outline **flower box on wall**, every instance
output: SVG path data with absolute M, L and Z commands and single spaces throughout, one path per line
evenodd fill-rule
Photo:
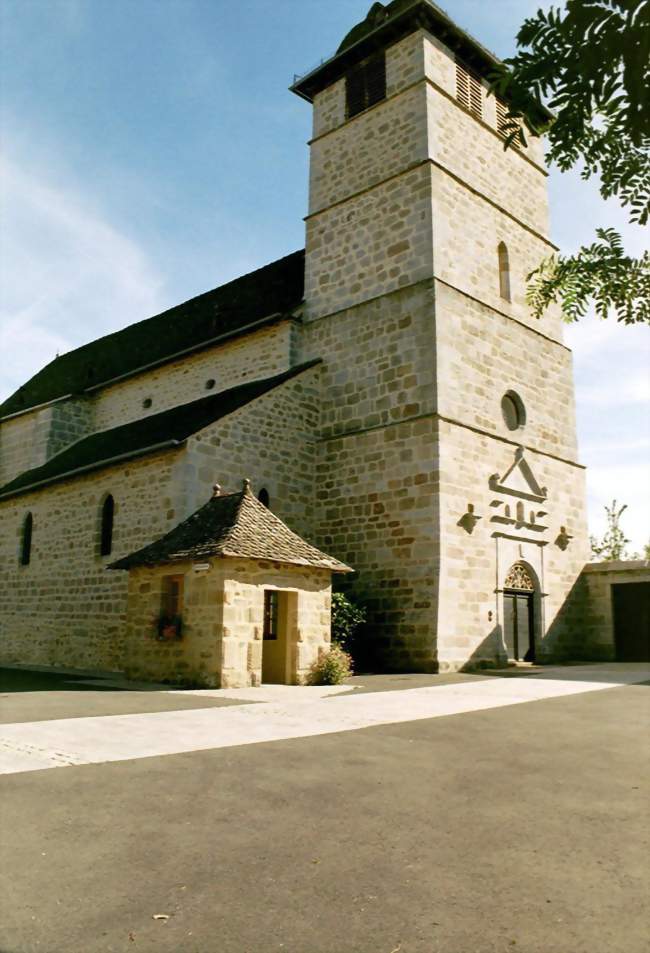
M 182 640 L 182 618 L 179 616 L 171 616 L 161 615 L 155 619 L 155 637 L 157 641 L 166 642 L 173 642 Z

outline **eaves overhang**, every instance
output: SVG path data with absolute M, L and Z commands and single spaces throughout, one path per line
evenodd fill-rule
M 296 80 L 289 89 L 311 103 L 316 94 L 343 76 L 355 64 L 376 51 L 396 42 L 421 28 L 427 29 L 454 51 L 460 54 L 467 64 L 482 72 L 499 64 L 500 59 L 457 25 L 443 10 L 430 0 L 411 0 L 378 25 L 370 30 L 357 41 L 342 49 L 311 71 Z
M 16 488 L 0 494 L 0 502 L 39 490 L 51 485 L 70 479 L 74 479 L 94 471 L 118 465 L 137 458 L 168 450 L 180 449 L 186 444 L 187 438 L 179 440 L 172 439 L 117 455 L 108 458 L 96 460 L 91 463 L 59 473 L 53 475 Z
M 395 43 L 419 29 L 426 29 L 460 57 L 462 61 L 481 75 L 486 76 L 503 63 L 500 59 L 450 18 L 447 13 L 431 0 L 404 0 L 404 3 L 389 4 L 397 9 L 377 25 L 368 29 L 359 39 L 349 44 L 344 43 L 335 54 L 304 75 L 295 79 L 290 88 L 292 92 L 311 103 L 318 93 L 344 76 L 353 66 L 373 53 Z M 552 118 L 554 113 L 542 106 L 545 117 Z

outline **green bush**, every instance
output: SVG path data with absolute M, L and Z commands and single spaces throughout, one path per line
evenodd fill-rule
M 343 680 L 353 674 L 352 661 L 351 656 L 338 645 L 334 644 L 328 652 L 321 655 L 310 667 L 308 679 L 308 685 L 334 685 L 341 684 Z
M 332 643 L 340 646 L 347 651 L 351 650 L 356 632 L 366 619 L 366 613 L 365 609 L 354 604 L 343 593 L 335 593 L 332 597 L 332 610 L 331 633 Z

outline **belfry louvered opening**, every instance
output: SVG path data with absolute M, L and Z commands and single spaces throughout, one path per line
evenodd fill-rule
M 504 138 L 508 138 L 519 124 L 517 120 L 508 117 L 509 106 L 501 100 L 496 99 L 496 110 L 497 130 Z M 522 145 L 521 139 L 518 133 L 512 140 L 510 144 L 515 148 L 520 149 Z
M 386 64 L 385 53 L 382 52 L 368 59 L 354 68 L 346 77 L 346 115 L 349 119 L 386 98 Z
M 456 97 L 458 102 L 465 108 L 478 118 L 482 118 L 483 91 L 480 77 L 469 68 L 458 62 L 456 64 Z

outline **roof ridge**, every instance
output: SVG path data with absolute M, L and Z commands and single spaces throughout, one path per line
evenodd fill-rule
M 24 413 L 61 399 L 80 395 L 183 354 L 206 347 L 218 339 L 246 334 L 268 321 L 288 317 L 304 298 L 304 249 L 300 249 L 164 310 L 84 343 L 65 352 L 42 367 L 0 404 L 0 419 Z

